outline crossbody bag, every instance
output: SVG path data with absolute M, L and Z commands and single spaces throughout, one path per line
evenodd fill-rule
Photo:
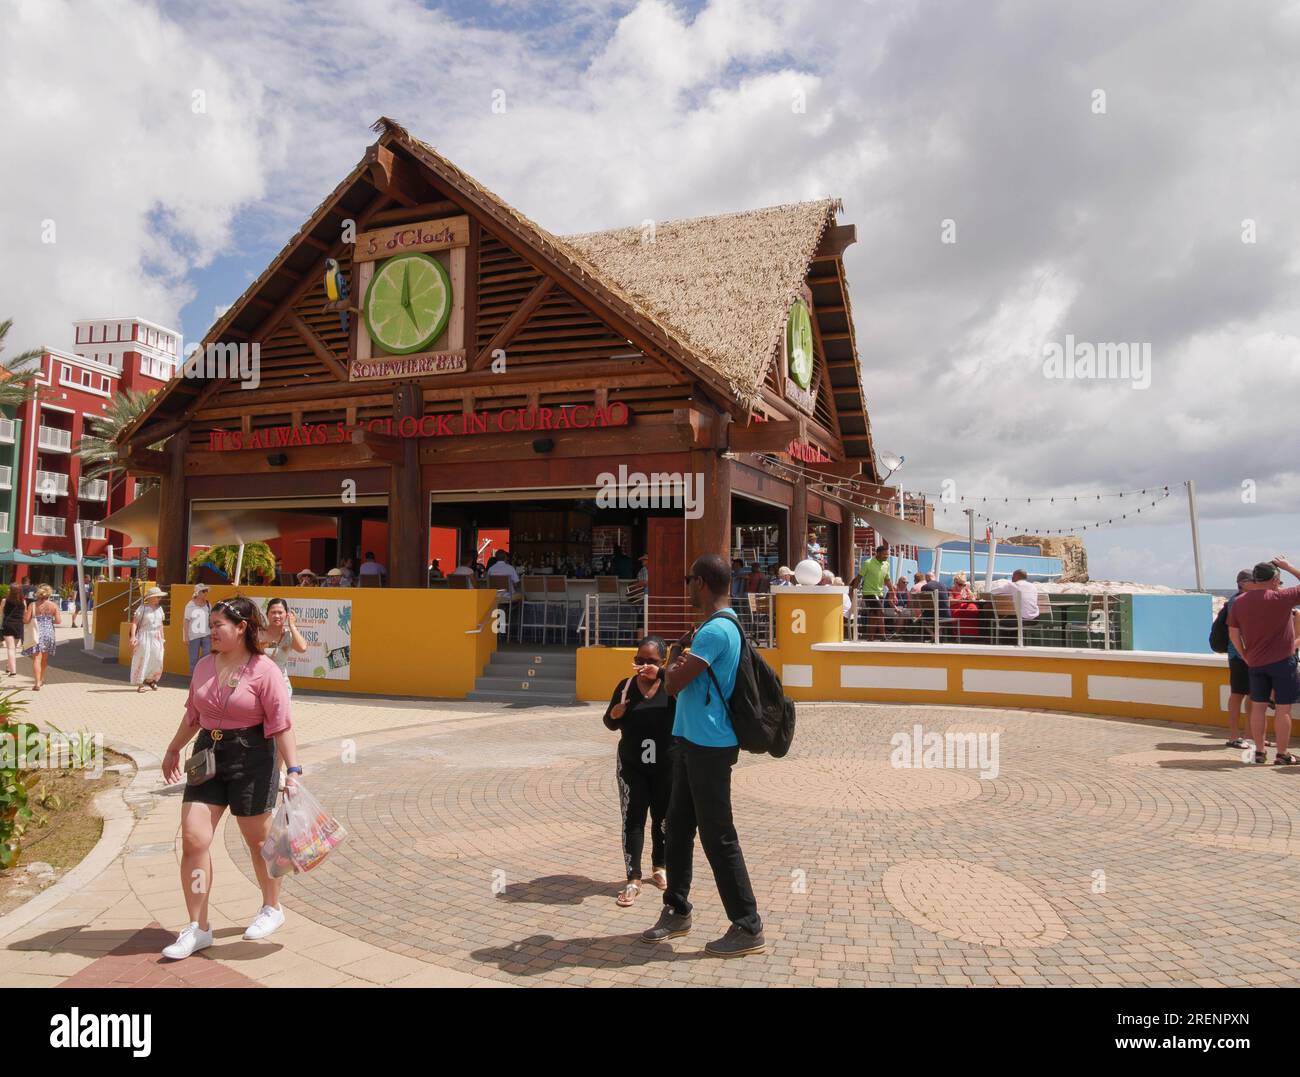
M 213 744 L 201 750 L 192 752 L 186 763 L 185 769 L 187 786 L 201 785 L 215 777 L 216 771 L 215 745 L 223 739 L 224 734 L 220 724 L 227 715 L 229 701 L 241 682 L 249 663 L 245 662 L 226 695 L 223 701 L 222 712 L 218 720 L 218 728 L 209 731 Z

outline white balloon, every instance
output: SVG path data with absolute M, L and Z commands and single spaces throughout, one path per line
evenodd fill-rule
M 813 559 L 806 559 L 799 562 L 794 569 L 795 578 L 798 584 L 806 586 L 814 586 L 820 584 L 823 572 L 822 565 Z

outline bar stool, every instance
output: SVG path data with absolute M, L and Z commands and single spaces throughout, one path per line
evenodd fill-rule
M 541 630 L 540 640 L 544 642 L 547 623 L 547 601 L 545 576 L 527 575 L 521 579 L 522 606 L 519 621 L 519 642 L 523 643 L 525 630 L 534 629 Z
M 596 576 L 597 610 L 597 645 L 606 645 L 612 640 L 616 646 L 619 633 L 619 624 L 621 613 L 621 605 L 617 576 Z
M 560 633 L 560 643 L 566 643 L 568 636 L 568 606 L 567 585 L 565 577 L 553 575 L 544 577 L 545 597 L 543 643 L 546 642 L 547 633 L 553 629 Z M 554 622 L 558 616 L 558 624 Z

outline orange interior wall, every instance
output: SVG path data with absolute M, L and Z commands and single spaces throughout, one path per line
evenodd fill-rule
M 367 519 L 362 521 L 360 556 L 357 563 L 358 568 L 367 551 L 374 553 L 376 560 L 388 567 L 388 524 L 386 520 L 373 520 Z
M 440 568 L 444 574 L 449 574 L 457 565 L 456 557 L 457 549 L 457 532 L 455 528 L 439 527 L 431 527 L 429 539 L 429 565 L 435 560 L 440 561 Z

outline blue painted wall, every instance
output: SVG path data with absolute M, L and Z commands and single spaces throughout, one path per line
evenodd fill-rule
M 1165 595 L 1135 595 L 1125 596 L 1126 603 L 1131 602 L 1131 647 L 1135 650 L 1163 651 L 1204 654 L 1211 653 L 1208 638 L 1212 620 L 1212 597 L 1207 594 Z
M 1025 569 L 1031 580 L 1040 581 L 1054 580 L 1063 572 L 1062 559 L 1021 552 L 1017 553 L 1002 553 L 1001 546 L 994 556 L 994 579 L 1009 577 L 1015 569 Z M 943 582 L 948 583 L 955 572 L 970 573 L 970 556 L 964 544 L 958 548 L 946 546 L 940 548 L 940 570 L 938 574 Z M 986 571 L 987 555 L 985 544 L 977 543 L 974 557 L 976 581 L 983 580 Z M 918 561 L 922 572 L 932 572 L 933 551 L 924 549 L 919 551 Z M 1011 547 L 1022 551 L 1024 547 Z

